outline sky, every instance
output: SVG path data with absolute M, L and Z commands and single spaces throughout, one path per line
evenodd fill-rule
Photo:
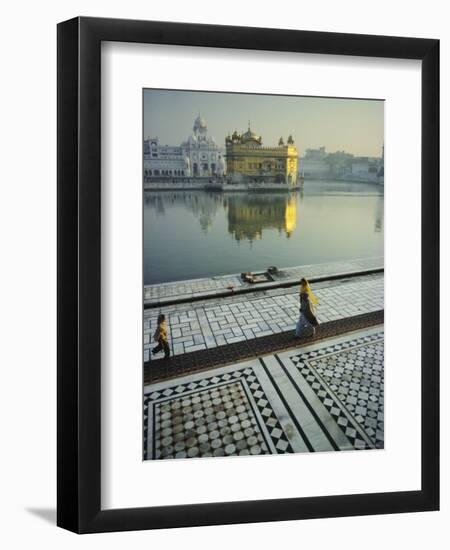
M 144 121 L 144 137 L 159 137 L 162 144 L 178 145 L 191 134 L 195 118 L 200 112 L 206 121 L 209 135 L 213 136 L 219 146 L 224 146 L 225 136 L 235 130 L 242 132 L 247 131 L 249 119 L 253 131 L 262 137 L 263 145 L 270 146 L 277 145 L 281 135 L 285 141 L 291 133 L 301 156 L 307 148 L 326 147 L 327 152 L 342 150 L 360 156 L 380 156 L 384 140 L 384 100 L 339 99 L 333 98 L 208 92 L 146 89 L 143 97 Z

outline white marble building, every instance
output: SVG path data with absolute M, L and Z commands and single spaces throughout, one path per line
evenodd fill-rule
M 148 181 L 153 178 L 168 177 L 176 177 L 191 176 L 190 169 L 189 159 L 184 156 L 182 148 L 178 146 L 161 145 L 158 137 L 145 139 L 144 142 L 144 181 Z
M 207 125 L 205 119 L 199 114 L 194 122 L 193 131 L 186 141 L 181 144 L 184 155 L 190 160 L 191 174 L 194 177 L 201 177 L 217 175 L 223 175 L 225 172 L 224 152 L 218 146 L 213 137 L 208 135 Z
M 187 177 L 192 178 L 214 176 L 222 176 L 225 172 L 225 158 L 224 151 L 218 147 L 213 137 L 208 135 L 207 126 L 204 118 L 199 115 L 194 121 L 193 132 L 180 146 L 162 145 L 157 137 L 144 139 L 144 181 L 149 182 L 156 179 Z

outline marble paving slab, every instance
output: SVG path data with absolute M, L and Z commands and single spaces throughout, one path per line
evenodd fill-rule
M 362 272 L 377 269 L 384 269 L 384 257 L 372 257 L 343 261 L 339 261 L 280 268 L 278 274 L 272 275 L 273 281 L 258 285 L 247 283 L 241 280 L 240 273 L 220 276 L 149 285 L 144 285 L 144 303 L 156 303 L 174 299 L 189 300 L 195 297 L 212 297 L 216 293 L 232 289 L 238 291 L 243 288 L 270 288 L 279 284 L 297 280 L 304 276 L 310 279 L 321 277 L 332 277 L 345 274 Z
M 157 317 L 160 312 L 164 313 L 167 321 L 169 342 L 172 355 L 179 355 L 278 333 L 294 330 L 299 314 L 298 288 L 268 290 L 263 294 L 242 295 L 213 301 L 206 300 L 187 304 L 178 304 L 159 309 L 144 310 L 144 362 L 152 359 L 151 350 L 156 344 L 151 340 L 157 325 Z M 319 322 L 332 321 L 384 309 L 384 274 L 372 274 L 346 280 L 338 280 L 315 285 L 314 291 L 319 300 L 316 311 Z M 162 352 L 154 356 L 157 360 L 162 357 Z
M 212 457 L 378 449 L 384 448 L 384 333 L 381 325 L 281 353 L 145 386 L 144 391 L 144 459 L 163 459 Z

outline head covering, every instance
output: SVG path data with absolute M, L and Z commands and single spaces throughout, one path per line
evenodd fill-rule
M 309 283 L 304 277 L 300 285 L 300 292 L 305 291 L 307 292 L 310 301 L 315 305 L 318 303 L 318 299 L 314 293 L 313 293 Z

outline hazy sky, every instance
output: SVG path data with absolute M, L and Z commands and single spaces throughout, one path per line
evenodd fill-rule
M 246 131 L 250 119 L 252 130 L 263 137 L 263 146 L 276 145 L 281 135 L 285 141 L 288 135 L 292 134 L 301 156 L 307 148 L 326 147 L 327 151 L 345 150 L 356 155 L 369 156 L 380 156 L 384 138 L 384 101 L 369 100 L 260 95 L 162 90 L 144 90 L 144 137 L 153 137 L 158 136 L 163 144 L 178 145 L 192 133 L 193 122 L 199 112 L 206 120 L 209 134 L 213 136 L 220 146 L 224 146 L 225 136 L 235 130 L 239 132 Z

